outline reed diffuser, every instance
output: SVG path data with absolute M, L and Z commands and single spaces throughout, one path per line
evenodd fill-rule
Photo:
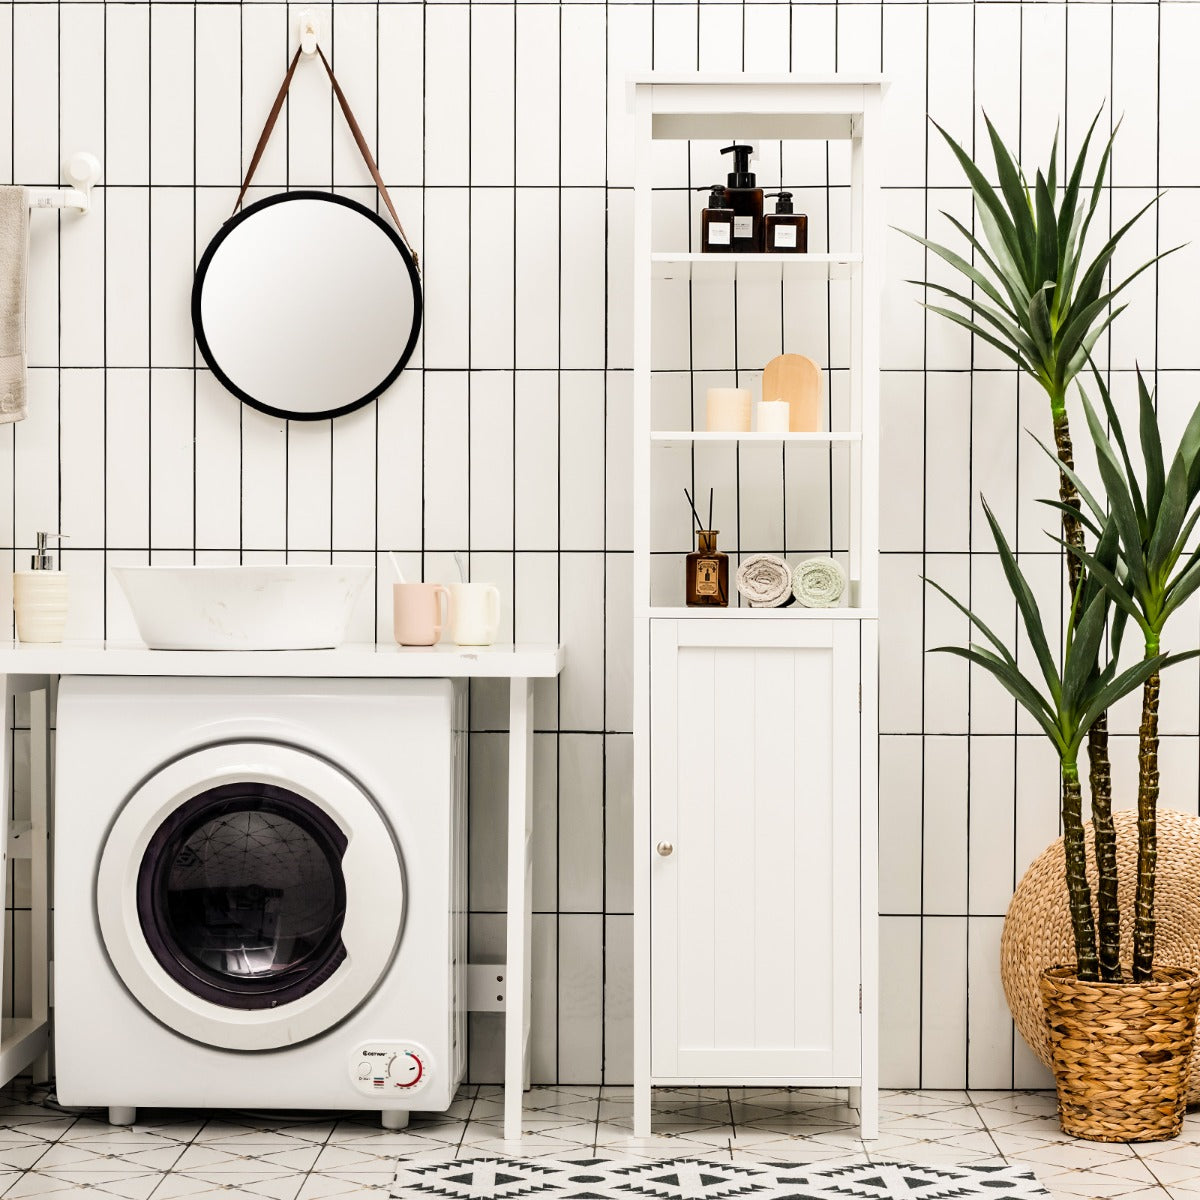
M 701 522 L 690 494 L 684 488 L 684 493 L 692 513 L 696 529 L 697 549 L 687 555 L 685 582 L 687 607 L 727 607 L 729 594 L 728 579 L 728 556 L 717 549 L 717 530 L 712 529 L 713 489 L 710 489 L 709 519 L 706 528 Z

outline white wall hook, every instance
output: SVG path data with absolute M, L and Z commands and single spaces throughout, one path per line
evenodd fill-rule
M 303 55 L 307 58 L 311 58 L 316 54 L 319 29 L 316 14 L 312 10 L 306 9 L 301 12 L 299 19 L 300 42 Z
M 69 186 L 62 188 L 29 188 L 30 208 L 73 209 L 85 213 L 89 210 L 91 190 L 101 177 L 101 164 L 96 156 L 88 152 L 76 152 L 62 165 L 63 180 Z

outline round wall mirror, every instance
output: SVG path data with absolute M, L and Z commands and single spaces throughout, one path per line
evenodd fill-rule
M 271 196 L 246 207 L 223 226 L 202 255 L 192 291 L 192 317 L 197 343 L 204 358 L 222 384 L 244 402 L 264 412 L 287 419 L 314 420 L 342 415 L 366 404 L 392 384 L 410 358 L 420 330 L 422 311 L 420 276 L 408 248 L 390 224 L 360 203 L 325 192 L 297 191 Z

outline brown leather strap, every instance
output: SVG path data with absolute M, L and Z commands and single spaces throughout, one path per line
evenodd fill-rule
M 292 81 L 301 55 L 301 49 L 298 46 L 264 125 L 233 209 L 234 215 L 241 206 L 246 193 L 273 131 Z
M 329 77 L 332 89 L 358 148 L 402 240 L 412 257 L 415 266 L 420 269 L 419 259 L 404 230 L 386 186 L 359 125 L 323 51 L 317 45 L 316 52 Z M 241 205 L 281 111 L 301 55 L 299 47 L 292 60 L 263 128 L 233 210 L 235 215 Z

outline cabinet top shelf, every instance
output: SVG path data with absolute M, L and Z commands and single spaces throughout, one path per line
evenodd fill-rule
M 648 72 L 631 75 L 628 89 L 631 112 L 644 103 L 652 139 L 722 139 L 731 137 L 797 140 L 840 140 L 861 138 L 864 115 L 876 104 L 887 83 L 881 75 L 752 75 Z

